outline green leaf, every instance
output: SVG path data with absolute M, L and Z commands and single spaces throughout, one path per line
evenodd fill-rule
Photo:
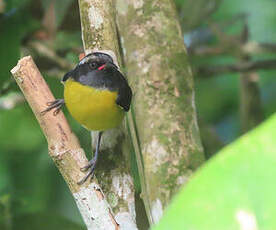
M 7 12 L 13 9 L 18 8 L 27 4 L 30 0 L 4 0 L 5 4 L 6 12 Z
M 36 229 L 45 230 L 53 229 L 66 230 L 83 230 L 86 228 L 85 227 L 76 223 L 72 222 L 72 221 L 52 212 L 53 213 L 32 213 L 20 216 L 17 216 L 14 221 L 14 228 L 12 229 L 19 230 L 25 229 L 32 230 L 38 230 Z
M 26 103 L 16 107 L 12 110 L 7 110 L 1 111 L 0 116 L 0 125 L 1 129 L 0 136 L 0 142 L 1 150 L 15 151 L 21 150 L 22 151 L 31 151 L 41 145 L 45 140 L 45 139 L 33 114 L 29 106 Z
M 255 40 L 259 42 L 276 42 L 276 31 L 275 22 L 276 18 L 275 9 L 275 1 L 271 0 L 261 0 L 263 1 L 255 0 L 242 0 L 244 1 L 236 0 L 231 1 L 223 1 L 220 7 L 214 16 L 214 19 L 224 19 L 222 20 L 233 18 L 233 14 L 238 14 L 240 13 L 248 15 L 248 23 L 250 30 L 250 39 Z
M 276 195 L 275 197 L 276 185 L 275 181 L 276 175 L 276 144 L 275 140 L 276 132 L 276 114 L 268 120 L 246 135 L 242 137 L 224 149 L 201 168 L 194 176 L 185 188 L 177 195 L 165 214 L 159 225 L 154 228 L 156 230 L 163 230 L 167 229 L 180 230 L 221 230 L 250 229 L 254 230 L 259 229 L 265 230 L 276 229 Z
M 28 10 L 24 9 L 15 9 L 12 13 L 8 15 L 3 17 L 0 21 L 0 35 L 1 33 L 0 40 L 0 67 L 1 71 L 0 76 L 0 88 L 5 81 L 10 78 L 11 74 L 10 75 L 10 70 L 15 66 L 20 56 L 20 49 L 21 41 L 27 33 L 37 28 L 38 24 L 35 20 L 30 17 Z

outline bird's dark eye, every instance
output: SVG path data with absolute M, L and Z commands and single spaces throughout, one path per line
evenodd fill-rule
M 95 62 L 91 62 L 90 64 L 89 62 L 89 67 L 92 69 L 96 69 L 97 65 L 97 63 Z

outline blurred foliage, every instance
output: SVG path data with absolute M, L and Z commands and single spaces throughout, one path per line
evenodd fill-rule
M 276 229 L 276 219 L 275 221 L 276 209 L 275 205 L 276 199 L 274 193 L 276 186 L 274 182 L 276 174 L 276 143 L 274 139 L 276 132 L 276 114 L 255 129 L 228 146 L 221 151 L 196 173 L 186 187 L 182 189 L 170 206 L 160 224 L 154 230 L 163 230 L 172 229 L 176 230 L 191 229 L 203 230 L 210 229 L 214 230 L 257 229 L 267 230 Z
M 74 24 L 74 27 L 66 30 L 61 28 L 68 9 L 72 5 L 72 1 L 56 1 L 55 9 L 56 11 L 55 28 L 59 30 L 53 40 L 49 40 L 43 22 L 48 9 L 47 5 L 52 1 L 8 0 L 4 2 L 4 10 L 0 15 L 0 66 L 2 70 L 0 74 L 0 99 L 0 119 L 0 190 L 0 229 L 6 230 L 15 229 L 67 229 L 77 230 L 84 229 L 84 225 L 76 206 L 70 193 L 62 178 L 48 156 L 47 143 L 27 103 L 20 103 L 15 108 L 8 110 L 3 109 L 4 101 L 12 97 L 14 90 L 19 91 L 12 82 L 10 71 L 16 64 L 21 55 L 33 54 L 37 63 L 56 97 L 62 97 L 62 84 L 58 81 L 66 71 L 65 69 L 60 70 L 54 60 L 49 60 L 28 46 L 29 42 L 38 40 L 70 63 L 75 63 L 78 59 L 78 50 L 81 50 L 80 22 Z M 89 133 L 84 130 L 70 118 L 73 129 L 80 138 L 81 143 L 87 151 L 91 152 Z M 78 9 L 74 8 L 77 15 Z M 41 15 L 36 12 L 43 12 Z
M 276 43 L 276 30 L 273 24 L 276 20 L 276 16 L 275 12 L 276 2 L 271 0 L 257 1 L 259 0 L 236 0 L 230 1 L 210 0 L 206 1 L 202 0 L 193 1 L 187 0 L 175 0 L 179 13 L 182 27 L 184 31 L 184 40 L 189 50 L 203 45 L 214 50 L 222 46 L 228 51 L 221 54 L 214 55 L 208 54 L 204 55 L 192 55 L 190 60 L 194 69 L 195 75 L 196 102 L 200 124 L 200 128 L 210 127 L 215 130 L 210 140 L 208 135 L 201 135 L 205 149 L 207 158 L 212 155 L 214 149 L 218 149 L 222 147 L 221 142 L 216 146 L 209 147 L 215 134 L 217 139 L 220 139 L 225 145 L 231 142 L 241 135 L 240 86 L 240 73 L 221 74 L 214 76 L 206 76 L 196 71 L 199 66 L 218 66 L 236 63 L 240 61 L 239 53 L 241 49 L 240 45 L 233 43 L 242 39 L 242 30 L 246 24 L 249 30 L 249 42 L 265 43 Z M 258 70 L 259 80 L 256 84 L 258 85 L 261 93 L 261 101 L 265 119 L 275 112 L 276 104 L 274 99 L 276 95 L 275 87 L 276 83 L 275 78 L 276 70 Z M 276 58 L 276 51 L 269 53 L 257 53 L 250 58 L 253 60 Z M 202 133 L 208 133 L 208 131 L 202 131 Z
M 31 54 L 56 97 L 62 97 L 62 86 L 58 81 L 73 63 L 78 62 L 78 55 L 82 52 L 81 33 L 77 1 L 67 0 L 0 0 L 0 69 L 0 131 L 0 229 L 29 229 L 83 229 L 84 224 L 67 187 L 47 154 L 47 143 L 29 107 L 25 102 L 15 103 L 7 105 L 7 101 L 19 97 L 14 97 L 14 93 L 19 91 L 12 79 L 9 71 L 17 62 L 20 57 Z M 195 46 L 204 45 L 215 47 L 222 43 L 230 52 L 217 55 L 198 56 L 192 55 L 190 60 L 195 71 L 196 102 L 202 139 L 208 157 L 241 135 L 239 106 L 240 102 L 240 88 L 239 73 L 222 74 L 216 76 L 202 76 L 197 71 L 198 66 L 204 65 L 213 66 L 224 64 L 235 63 L 239 58 L 237 54 L 240 49 L 231 44 L 223 43 L 214 28 L 221 28 L 222 33 L 233 37 L 232 42 L 239 37 L 246 22 L 250 32 L 249 41 L 260 42 L 276 42 L 276 28 L 274 24 L 276 17 L 274 0 L 234 0 L 230 1 L 212 0 L 175 0 L 184 34 L 184 39 L 188 48 Z M 276 103 L 274 99 L 276 95 L 275 71 L 257 71 L 260 77 L 258 84 L 260 88 L 263 109 L 266 118 L 275 112 Z M 65 108 L 65 113 L 73 129 L 87 153 L 91 152 L 89 133 L 78 125 L 69 115 Z M 252 60 L 264 58 L 275 58 L 275 53 L 253 55 Z M 33 42 L 39 43 L 41 47 L 33 46 Z
M 48 11 L 52 3 L 53 5 L 54 3 L 54 14 L 56 18 L 55 25 L 57 27 L 61 24 L 68 9 L 72 3 L 73 0 L 65 0 L 61 1 L 49 0 L 45 0 L 41 1 L 44 11 Z
M 0 34 L 1 32 L 0 45 L 1 56 L 0 69 L 2 70 L 0 74 L 0 86 L 7 80 L 10 78 L 10 69 L 16 64 L 18 59 L 20 56 L 20 48 L 22 39 L 31 31 L 38 27 L 38 22 L 30 17 L 26 8 L 22 6 L 22 2 L 20 2 L 20 6 L 17 8 L 12 8 L 9 3 L 7 9 L 11 8 L 10 9 L 5 15 L 0 18 Z

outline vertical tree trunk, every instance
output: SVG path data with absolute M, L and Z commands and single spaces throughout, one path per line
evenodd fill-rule
M 124 128 L 120 126 L 120 128 L 104 132 L 100 149 L 99 163 L 97 164 L 96 173 L 98 180 L 101 185 L 109 203 L 113 210 L 116 221 L 120 224 L 120 229 L 131 230 L 137 229 L 136 225 L 135 202 L 134 198 L 135 196 L 133 181 L 130 173 L 129 154 L 129 145 L 125 137 L 126 133 Z M 115 23 L 115 14 L 113 2 L 112 0 L 79 0 L 80 13 L 81 19 L 83 43 L 86 55 L 87 54 L 94 51 L 100 51 L 108 53 L 112 56 L 116 63 L 121 63 Z M 97 133 L 92 132 L 92 142 L 96 141 Z
M 132 115 L 128 115 L 128 121 L 137 157 L 142 188 L 142 195 L 150 223 L 156 223 L 163 214 L 163 210 L 168 204 L 181 185 L 185 184 L 191 175 L 204 160 L 204 156 L 199 134 L 196 116 L 192 72 L 187 59 L 187 55 L 175 7 L 171 0 L 117 0 L 116 5 L 118 20 L 118 26 L 129 80 L 135 95 L 132 105 Z

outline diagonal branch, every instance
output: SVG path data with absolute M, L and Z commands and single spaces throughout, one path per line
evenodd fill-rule
M 74 197 L 81 214 L 84 220 L 88 230 L 96 229 L 103 230 L 117 230 L 119 227 L 114 218 L 111 212 L 111 210 L 105 198 L 103 193 L 96 180 L 88 181 L 84 184 L 78 186 L 77 182 L 81 180 L 85 174 L 80 171 L 80 168 L 87 164 L 87 160 L 84 151 L 80 146 L 78 140 L 71 130 L 63 113 L 61 112 L 55 117 L 51 112 L 41 116 L 41 112 L 45 109 L 47 102 L 55 100 L 45 81 L 39 71 L 32 58 L 29 56 L 21 59 L 15 67 L 11 71 L 16 81 L 33 111 L 48 142 L 49 154 L 55 163 L 65 180 L 71 192 Z

